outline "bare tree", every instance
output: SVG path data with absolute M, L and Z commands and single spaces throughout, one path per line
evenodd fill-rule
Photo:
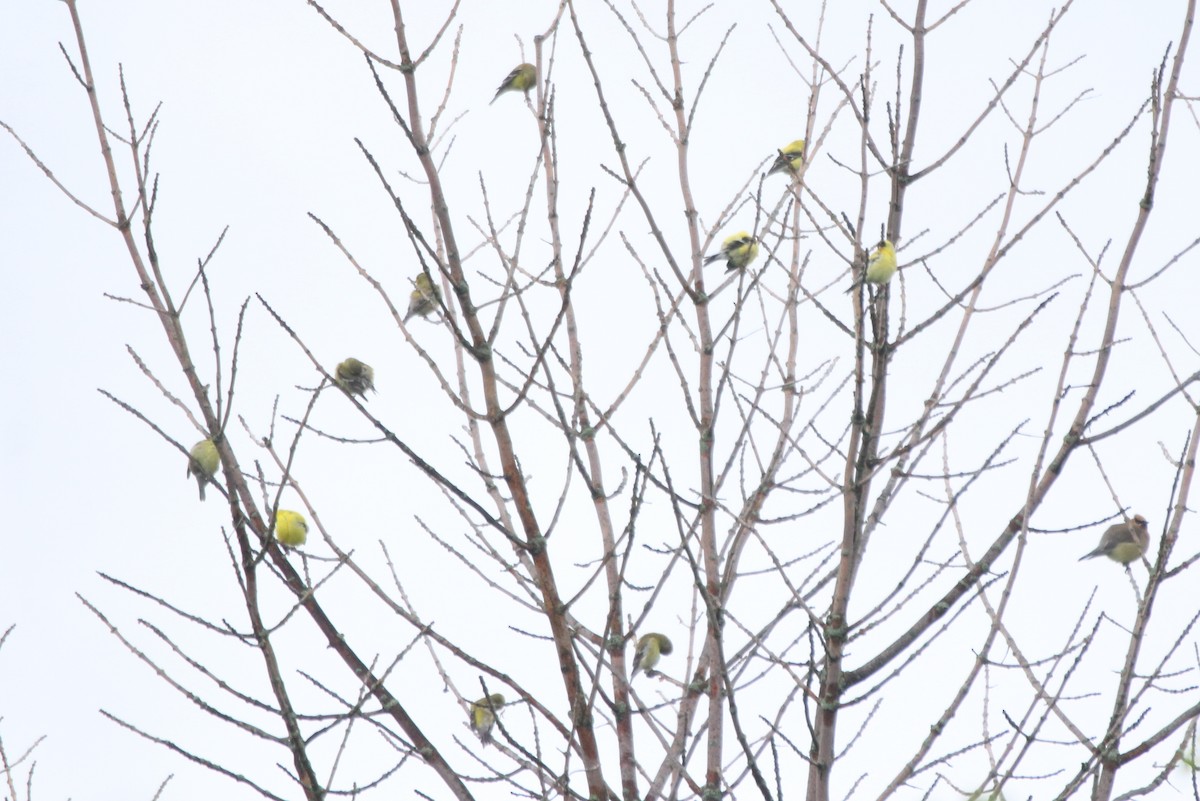
M 188 385 L 178 397 L 164 364 L 137 364 L 221 456 L 208 492 L 229 504 L 224 541 L 245 617 L 237 622 L 178 607 L 169 596 L 107 576 L 166 620 L 136 635 L 84 601 L 139 660 L 237 737 L 286 749 L 286 773 L 212 756 L 212 747 L 110 715 L 125 727 L 272 799 L 415 789 L 422 797 L 643 798 L 1136 798 L 1170 782 L 1197 798 L 1194 764 L 1198 595 L 1182 586 L 1199 555 L 1176 555 L 1196 468 L 1199 359 L 1189 337 L 1190 297 L 1166 290 L 1195 260 L 1195 230 L 1152 230 L 1164 175 L 1195 175 L 1197 116 L 1185 77 L 1195 2 L 1175 4 L 1179 32 L 1158 64 L 1138 64 L 1148 93 L 1137 108 L 1109 107 L 1089 140 L 1058 135 L 1090 94 L 1075 84 L 1080 64 L 1051 47 L 1078 12 L 1071 1 L 1051 10 L 985 94 L 939 95 L 941 37 L 961 37 L 979 3 L 934 10 L 926 0 L 863 19 L 861 51 L 848 53 L 826 43 L 827 12 L 768 0 L 772 17 L 750 37 L 717 29 L 716 8 L 562 0 L 530 44 L 536 84 L 496 98 L 526 108 L 524 143 L 538 143 L 523 186 L 449 184 L 446 165 L 464 151 L 519 152 L 453 137 L 463 11 L 455 3 L 435 32 L 419 41 L 393 0 L 394 36 L 382 52 L 313 0 L 308 3 L 363 63 L 399 135 L 356 144 L 376 185 L 363 200 L 390 205 L 408 246 L 387 265 L 369 263 L 323 209 L 309 214 L 324 243 L 373 294 L 400 350 L 422 369 L 436 415 L 370 396 L 371 372 L 335 370 L 303 319 L 265 293 L 243 299 L 235 328 L 219 325 L 222 239 L 190 269 L 160 260 L 156 243 L 155 111 L 142 117 L 122 73 L 120 112 L 98 88 L 75 0 L 67 0 L 76 36 L 69 61 L 91 107 L 114 204 L 104 211 L 59 188 L 123 239 L 140 297 L 119 299 L 156 318 Z M 696 170 L 697 133 L 714 115 L 757 126 L 772 115 L 726 94 L 758 48 L 770 47 L 793 68 L 768 90 L 806 120 L 803 160 L 768 152 L 749 171 Z M 346 463 L 364 448 L 386 451 L 412 519 L 368 551 L 303 469 L 306 451 Z M 247 319 L 270 320 L 312 367 L 281 394 L 265 431 L 239 405 Z M 1062 591 L 1063 572 L 1105 526 L 1148 517 L 1153 544 L 1089 598 Z M 560 167 L 597 158 L 570 141 L 561 123 L 583 113 L 612 140 L 595 187 L 560 176 Z M 210 666 L 221 641 L 239 644 L 268 682 L 256 691 Z M 743 228 L 759 258 L 727 272 L 705 261 Z M 187 457 L 192 442 L 113 392 L 105 394 Z M 889 283 L 862 280 L 873 249 L 895 243 L 900 270 Z M 307 518 L 307 544 L 278 543 L 272 524 L 282 507 Z M 635 662 L 633 643 L 653 632 L 670 642 L 658 663 Z M 369 437 L 324 424 L 333 405 L 352 406 Z M 1136 183 L 1114 184 L 1111 162 L 1135 153 L 1146 166 Z M 379 521 L 395 515 L 393 498 L 373 497 Z M 400 359 L 390 351 L 372 364 L 381 376 Z M 56 184 L 32 147 L 3 125 Z

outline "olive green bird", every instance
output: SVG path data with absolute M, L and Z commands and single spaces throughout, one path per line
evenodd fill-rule
M 650 676 L 662 656 L 672 654 L 673 646 L 669 638 L 662 634 L 652 632 L 644 635 L 638 639 L 635 649 L 634 664 L 631 680 L 639 670 Z
M 535 65 L 528 63 L 522 63 L 513 69 L 501 83 L 489 105 L 494 102 L 502 94 L 509 91 L 520 91 L 526 94 L 536 85 L 537 77 L 537 71 Z
M 469 711 L 471 728 L 485 746 L 491 742 L 491 732 L 496 722 L 496 716 L 500 709 L 506 703 L 503 694 L 495 693 L 471 703 Z
M 718 252 L 708 256 L 704 260 L 705 265 L 722 259 L 726 260 L 726 272 L 745 268 L 759 255 L 759 241 L 747 231 L 740 231 L 726 238 Z
M 195 475 L 199 490 L 199 499 L 203 502 L 206 498 L 205 487 L 208 482 L 213 479 L 220 467 L 220 455 L 214 442 L 207 438 L 195 444 L 190 451 L 187 472 L 188 476 Z
M 1148 521 L 1139 513 L 1129 521 L 1113 525 L 1104 531 L 1097 548 L 1080 558 L 1081 561 L 1099 556 L 1105 556 L 1124 565 L 1128 565 L 1143 556 L 1149 545 Z
M 770 175 L 780 172 L 794 172 L 800 169 L 804 162 L 805 148 L 805 139 L 796 139 L 779 150 L 777 156 L 766 174 Z
M 348 394 L 355 394 L 361 396 L 365 399 L 366 392 L 375 391 L 374 382 L 374 372 L 373 368 L 357 359 L 352 357 L 339 363 L 336 367 L 334 373 L 334 382 Z
M 428 274 L 423 272 L 418 274 L 415 280 L 415 287 L 410 294 L 410 302 L 404 319 L 405 323 L 414 316 L 426 317 L 438 308 L 441 296 L 439 288 L 433 283 Z

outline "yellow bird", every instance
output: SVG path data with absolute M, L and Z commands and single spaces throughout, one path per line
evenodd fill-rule
M 420 272 L 415 279 L 415 287 L 410 294 L 410 302 L 404 319 L 404 323 L 414 316 L 426 317 L 432 312 L 438 308 L 440 299 L 440 289 L 434 284 L 426 273 Z
M 1115 524 L 1105 530 L 1096 549 L 1080 558 L 1080 561 L 1102 555 L 1120 563 L 1126 565 L 1143 556 L 1149 544 L 1148 522 L 1141 514 L 1133 516 L 1132 521 Z
M 796 139 L 779 150 L 776 158 L 767 173 L 769 175 L 780 172 L 794 172 L 800 169 L 804 162 L 805 146 L 805 139 Z
M 502 94 L 508 91 L 520 91 L 526 94 L 535 86 L 537 78 L 536 68 L 533 64 L 523 63 L 513 69 L 502 82 L 498 88 L 493 98 L 492 103 Z
M 496 721 L 496 716 L 500 709 L 506 703 L 503 694 L 495 693 L 471 703 L 469 712 L 470 718 L 470 726 L 485 746 L 491 742 L 491 733 Z
M 759 241 L 746 231 L 740 231 L 726 238 L 723 242 L 721 248 L 717 253 L 707 256 L 704 260 L 704 264 L 708 264 L 725 258 L 727 264 L 726 272 L 744 268 L 756 258 L 759 252 Z
M 652 674 L 661 656 L 672 654 L 673 646 L 670 640 L 665 635 L 651 632 L 640 637 L 636 644 L 634 660 L 634 667 L 631 675 L 631 679 L 641 670 L 648 675 Z
M 897 271 L 897 258 L 893 243 L 888 240 L 882 240 L 869 254 L 866 268 L 862 277 L 854 281 L 846 291 L 848 293 L 865 282 L 877 285 L 887 284 Z
M 212 480 L 220 467 L 220 455 L 214 442 L 210 439 L 204 439 L 194 445 L 190 451 L 187 472 L 188 476 L 195 475 L 199 489 L 199 498 L 202 502 L 205 498 L 205 486 L 208 481 Z
M 274 524 L 275 537 L 281 544 L 292 547 L 297 547 L 305 544 L 307 537 L 308 525 L 304 517 L 300 513 L 290 510 L 280 509 L 276 512 Z
M 352 357 L 339 363 L 336 367 L 334 373 L 334 380 L 336 384 L 349 394 L 356 394 L 365 398 L 366 391 L 375 391 L 373 382 L 374 376 L 373 368 L 357 359 Z

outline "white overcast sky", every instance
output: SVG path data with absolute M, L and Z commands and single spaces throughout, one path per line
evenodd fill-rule
M 184 416 L 144 379 L 125 350 L 131 345 L 179 395 L 187 389 L 155 322 L 144 310 L 103 296 L 141 299 L 120 237 L 63 197 L 7 135 L 0 131 L 0 343 L 10 378 L 0 422 L 5 529 L 0 542 L 0 629 L 16 626 L 0 653 L 0 735 L 11 759 L 44 734 L 36 753 L 35 798 L 147 799 L 169 774 L 168 799 L 253 798 L 253 793 L 140 739 L 101 716 L 102 708 L 219 758 L 229 752 L 275 762 L 286 755 L 217 725 L 156 679 L 76 597 L 81 594 L 146 643 L 136 621 L 154 610 L 100 579 L 101 572 L 166 596 L 181 607 L 244 624 L 220 538 L 222 503 L 198 504 L 179 453 L 95 390 L 115 392 L 186 444 L 199 438 Z M 402 228 L 353 141 L 358 136 L 396 172 L 414 166 L 357 53 L 301 0 L 80 0 L 102 104 L 111 124 L 122 125 L 116 72 L 121 64 L 140 120 L 162 101 L 154 157 L 160 174 L 156 240 L 177 292 L 228 225 L 213 274 L 227 360 L 239 303 L 258 292 L 296 325 L 329 365 L 352 353 L 378 366 L 378 404 L 409 420 L 412 442 L 455 463 L 454 444 L 429 415 L 442 396 L 411 352 L 395 357 L 397 335 L 375 299 L 305 214 L 316 213 L 336 228 L 358 258 L 387 276 L 398 298 L 410 269 Z M 737 22 L 697 123 L 691 155 L 701 216 L 707 227 L 773 150 L 802 133 L 807 96 L 766 31 L 778 20 L 763 0 L 718 0 L 689 39 L 689 85 L 693 88 L 725 28 Z M 1045 88 L 1047 109 L 1060 109 L 1082 90 L 1092 90 L 1049 135 L 1056 144 L 1035 153 L 1033 190 L 1053 192 L 1102 148 L 1133 114 L 1181 20 L 1181 4 L 1080 0 L 1050 48 L 1050 64 L 1078 62 Z M 464 232 L 481 217 L 480 172 L 501 219 L 516 209 L 535 156 L 527 110 L 515 96 L 488 106 L 494 87 L 553 18 L 554 2 L 464 0 L 458 74 L 445 117 L 459 117 L 444 174 Z M 0 113 L 73 192 L 109 215 L 108 188 L 87 103 L 57 47 L 76 52 L 66 6 L 54 0 L 6 0 L 0 4 Z M 975 0 L 931 50 L 921 158 L 948 146 L 1048 19 L 1050 4 Z M 420 486 L 406 465 L 367 469 L 373 450 L 315 444 L 301 457 L 302 479 L 330 524 L 360 530 L 359 557 L 399 530 L 417 539 L 420 505 L 395 487 Z M 556 67 L 565 228 L 576 234 L 589 187 L 597 186 L 609 210 L 616 191 L 598 165 L 615 163 L 575 41 L 564 27 Z M 276 394 L 285 414 L 300 414 L 314 375 L 303 356 L 254 302 L 250 308 L 238 409 L 257 436 L 265 435 Z M 909 236 L 927 228 L 939 243 L 1003 188 L 1005 146 L 1016 138 L 1000 125 L 971 148 L 959 167 L 910 192 Z M 1120 155 L 1062 208 L 1095 252 L 1110 235 L 1120 247 L 1137 212 L 1145 169 L 1145 124 Z M 1196 236 L 1197 123 L 1180 112 L 1159 203 L 1134 275 L 1145 277 Z M 1126 623 L 1132 606 L 1123 572 L 1109 564 L 1074 565 L 1099 530 L 1034 541 L 1038 557 L 1024 579 L 1049 598 L 1027 612 L 1034 619 L 1065 596 L 1082 600 L 1094 587 Z M 1190 411 L 1178 402 L 1173 411 L 1147 425 L 1127 454 L 1104 454 L 1123 501 L 1149 517 L 1156 534 L 1167 512 L 1171 474 L 1159 443 L 1177 453 L 1190 426 Z M 897 36 L 880 5 L 854 0 L 831 10 L 824 46 L 833 64 L 862 64 L 863 22 L 873 12 L 881 95 L 892 97 Z M 635 164 L 647 157 L 662 202 L 678 208 L 674 152 L 628 82 L 612 81 Z M 1034 291 L 1085 268 L 1053 223 L 1017 250 L 1001 300 Z M 622 377 L 626 311 L 619 284 L 604 280 L 605 262 L 580 285 L 596 300 L 580 313 L 586 324 L 612 327 L 612 358 L 596 350 L 588 363 L 595 375 Z M 1094 469 L 1080 472 L 1035 521 L 1051 529 L 1117 513 Z M 1165 312 L 1194 343 L 1200 340 L 1193 304 L 1197 279 L 1195 254 L 1155 289 L 1148 312 L 1162 331 Z M 584 0 L 593 24 L 590 45 L 613 76 L 638 73 L 638 55 L 594 0 Z M 390 16 L 383 0 L 330 3 L 346 26 L 389 58 Z M 414 590 L 442 622 L 482 615 L 467 585 L 438 582 Z M 1160 362 L 1145 356 L 1120 367 L 1147 400 L 1171 386 Z M 423 44 L 448 2 L 405 2 L 413 39 Z M 320 421 L 347 436 L 371 435 L 347 404 L 326 403 Z M 199 296 L 188 326 L 197 360 L 212 372 Z M 393 622 L 357 620 L 344 624 L 367 635 L 390 625 L 401 643 L 413 633 Z M 1187 374 L 1198 366 L 1176 336 L 1164 344 Z M 1046 628 L 1048 642 L 1059 642 L 1083 601 Z M 858 145 L 830 138 L 825 153 L 854 163 Z M 843 174 L 828 159 L 813 161 L 811 180 L 833 181 Z M 1020 493 L 997 489 L 997 515 L 1011 515 Z M 462 713 L 449 695 L 431 699 L 457 727 Z M 682 213 L 662 213 L 682 254 Z M 644 223 L 623 224 L 636 246 L 650 246 Z M 1038 435 L 1046 423 L 1044 405 L 1028 411 L 1030 434 Z M 436 546 L 413 543 L 408 559 L 438 559 Z M 815 3 L 788 2 L 795 20 L 813 19 Z M 1062 349 L 1055 338 L 1044 362 L 1052 381 Z M 425 75 L 443 74 L 449 53 L 443 44 Z M 526 468 L 548 476 L 563 466 L 552 457 Z M 1183 89 L 1200 95 L 1195 53 Z M 433 108 L 442 83 L 425 82 L 424 107 Z M 987 543 L 1007 517 L 992 517 L 978 541 Z M 473 696 L 476 679 L 464 670 L 458 689 Z M 956 266 L 942 260 L 935 267 L 953 284 Z M 423 213 L 419 189 L 397 180 Z M 830 259 L 824 267 L 831 281 L 846 267 Z M 624 252 L 613 240 L 607 260 L 620 261 Z M 869 231 L 886 213 L 882 195 Z M 547 692 L 562 697 L 552 670 Z M 751 227 L 750 211 L 730 227 Z M 702 4 L 680 2 L 685 17 Z M 1009 111 L 1023 123 L 1024 104 Z

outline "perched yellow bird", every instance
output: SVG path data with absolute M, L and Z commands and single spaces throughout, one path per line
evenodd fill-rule
M 502 94 L 508 91 L 519 91 L 526 93 L 535 86 L 537 78 L 536 68 L 533 64 L 522 63 L 511 71 L 499 86 L 493 98 L 492 103 Z
M 805 140 L 797 139 L 786 145 L 778 151 L 778 154 L 767 173 L 767 175 L 785 171 L 794 172 L 800 169 L 804 162 Z
M 208 481 L 212 480 L 220 467 L 220 455 L 214 442 L 210 439 L 204 439 L 194 445 L 190 451 L 187 472 L 188 476 L 195 475 L 199 489 L 199 498 L 202 502 L 206 499 L 205 492 L 205 486 Z
M 373 368 L 357 359 L 352 357 L 341 362 L 335 367 L 334 380 L 336 384 L 349 394 L 356 394 L 365 397 L 366 392 L 375 390 L 373 382 L 374 378 Z
M 491 733 L 496 721 L 496 716 L 501 707 L 506 703 L 503 694 L 495 693 L 471 703 L 469 712 L 470 718 L 470 726 L 484 745 L 491 743 Z
M 1145 552 L 1149 544 L 1148 522 L 1141 514 L 1133 516 L 1132 521 L 1115 524 L 1105 530 L 1096 549 L 1080 558 L 1080 561 L 1103 555 L 1126 566 L 1141 557 Z
M 431 280 L 428 274 L 420 272 L 415 279 L 415 287 L 410 294 L 410 302 L 404 320 L 406 322 L 415 315 L 425 317 L 438 308 L 441 295 L 440 290 Z
M 888 240 L 882 240 L 869 254 L 866 268 L 862 277 L 856 280 L 845 292 L 849 293 L 864 282 L 879 285 L 887 283 L 897 271 L 897 259 L 894 245 Z
M 631 679 L 636 675 L 639 669 L 648 675 L 652 673 L 661 656 L 672 654 L 673 646 L 670 640 L 665 635 L 653 632 L 644 635 L 638 639 L 635 650 L 634 663 Z
M 727 265 L 726 272 L 744 268 L 756 258 L 759 252 L 759 241 L 746 231 L 740 231 L 726 238 L 723 242 L 720 251 L 704 258 L 704 264 L 708 264 L 725 258 Z
M 997 789 L 993 786 L 992 788 L 980 790 L 967 797 L 966 801 L 1006 801 L 1001 791 Z
M 304 517 L 299 513 L 291 510 L 279 509 L 276 513 L 274 526 L 276 539 L 283 545 L 297 547 L 305 544 L 307 537 L 308 525 Z

